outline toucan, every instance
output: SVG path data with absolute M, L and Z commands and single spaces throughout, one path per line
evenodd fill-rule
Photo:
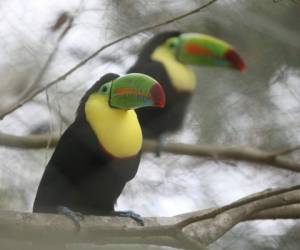
M 130 213 L 114 211 L 114 206 L 126 183 L 134 177 L 138 169 L 143 138 L 141 128 L 134 109 L 145 107 L 153 107 L 162 108 L 165 104 L 165 95 L 162 87 L 154 78 L 138 73 L 121 76 L 110 73 L 103 76 L 85 93 L 80 102 L 74 122 L 68 127 L 61 137 L 55 150 L 46 167 L 38 188 L 33 207 L 33 212 L 56 213 L 62 208 L 84 215 L 114 215 L 135 217 Z
M 196 33 L 183 33 L 176 31 L 167 31 L 156 35 L 143 46 L 136 62 L 126 73 L 138 72 L 146 74 L 153 77 L 159 81 L 165 90 L 166 98 L 166 107 L 160 110 L 149 107 L 142 110 L 138 110 L 137 113 L 143 130 L 144 138 L 160 139 L 162 135 L 168 132 L 173 132 L 181 128 L 188 104 L 195 89 L 197 82 L 194 72 L 190 69 L 188 65 L 206 66 L 215 66 L 232 68 L 241 71 L 245 71 L 245 65 L 241 57 L 232 46 L 223 41 L 208 35 Z

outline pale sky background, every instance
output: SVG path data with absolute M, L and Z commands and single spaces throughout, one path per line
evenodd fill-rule
M 223 69 L 196 69 L 199 77 L 199 84 L 186 119 L 184 128 L 176 134 L 168 136 L 168 141 L 177 141 L 189 143 L 207 143 L 206 135 L 218 125 L 227 123 L 226 132 L 215 140 L 215 144 L 261 146 L 269 135 L 274 139 L 275 145 L 296 145 L 299 140 L 300 68 L 290 63 L 287 48 L 291 48 L 299 55 L 300 36 L 291 24 L 291 29 L 286 29 L 286 23 L 276 25 L 272 16 L 264 16 L 248 9 L 244 11 L 242 3 L 232 9 L 233 14 L 221 22 L 220 8 L 224 5 L 228 13 L 230 4 L 235 4 L 235 1 L 218 1 L 219 8 L 210 7 L 210 11 L 206 10 L 162 29 L 180 29 L 187 32 L 188 22 L 193 22 L 192 31 L 196 30 L 198 20 L 200 25 L 218 23 L 230 27 L 237 26 L 232 32 L 230 28 L 222 34 L 222 29 L 217 30 L 222 37 L 236 46 L 243 56 L 248 66 L 248 71 L 244 74 Z M 18 100 L 18 93 L 22 93 L 22 84 L 30 83 L 51 51 L 58 35 L 50 32 L 50 28 L 61 11 L 80 14 L 75 18 L 74 26 L 62 43 L 57 57 L 44 79 L 44 84 L 60 75 L 101 46 L 135 29 L 126 19 L 126 15 L 132 16 L 131 21 L 141 25 L 149 25 L 191 9 L 198 4 L 190 0 L 183 5 L 180 1 L 159 1 L 172 9 L 165 16 L 160 13 L 154 1 L 145 5 L 145 12 L 153 13 L 154 20 L 147 16 L 136 15 L 118 5 L 117 1 L 80 1 L 69 1 L 8 0 L 0 2 L 0 99 L 8 105 Z M 151 154 L 145 154 L 137 175 L 126 187 L 117 204 L 117 209 L 130 209 L 144 216 L 169 216 L 228 204 L 247 195 L 273 187 L 282 187 L 299 183 L 300 178 L 299 174 L 270 167 L 253 166 L 253 164 L 239 163 L 235 165 L 198 158 L 162 154 L 162 158 L 156 158 Z M 57 119 L 55 110 L 59 110 L 72 121 L 80 96 L 103 74 L 111 72 L 122 74 L 131 66 L 136 57 L 134 53 L 153 33 L 147 32 L 126 40 L 106 50 L 99 56 L 47 92 L 52 108 L 48 109 L 45 92 L 0 122 L 0 131 L 19 135 L 28 134 L 31 128 L 44 122 L 50 121 L 52 132 L 63 131 L 64 127 Z M 3 198 L 1 209 L 23 211 L 31 211 L 33 201 L 38 184 L 52 151 L 44 149 L 38 150 L 21 150 L 0 147 L 0 191 Z M 248 237 L 247 232 L 251 231 L 250 238 L 273 235 L 281 235 L 298 222 L 286 220 L 243 223 L 234 229 L 233 233 L 245 232 L 243 236 Z M 268 79 L 253 76 L 270 68 L 258 55 L 265 58 L 269 55 L 279 54 L 276 60 L 270 56 L 270 64 L 279 63 L 277 68 Z M 204 127 L 206 120 L 200 118 L 203 106 L 211 107 L 211 111 L 222 114 L 224 107 L 228 110 L 225 116 L 212 116 L 212 127 Z M 292 1 L 282 1 L 273 8 L 281 8 L 284 12 Z M 268 93 L 264 96 L 258 96 L 262 84 L 268 84 Z M 278 133 L 284 129 L 288 140 L 285 144 L 277 141 L 284 136 Z M 261 36 L 262 42 L 254 46 L 250 40 Z M 272 111 L 268 111 L 263 102 L 267 98 Z M 235 92 L 228 87 L 236 84 L 240 89 Z M 106 58 L 117 57 L 114 61 L 105 62 Z M 234 18 L 241 18 L 241 23 L 234 23 Z M 215 86 L 213 90 L 205 92 L 208 86 Z M 275 128 L 269 130 L 270 124 L 276 124 Z M 255 16 L 253 23 L 246 21 Z M 21 87 L 15 91 L 17 82 Z M 137 4 L 137 10 L 144 7 Z M 282 43 L 282 51 L 277 49 Z M 118 23 L 118 29 L 113 28 Z

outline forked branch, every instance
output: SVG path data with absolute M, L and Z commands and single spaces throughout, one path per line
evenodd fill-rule
M 239 223 L 247 220 L 277 218 L 289 218 L 287 211 L 292 211 L 299 208 L 300 204 L 300 186 L 292 186 L 294 187 L 264 191 L 250 196 L 223 207 L 194 212 L 167 218 L 145 218 L 145 227 L 137 225 L 133 220 L 127 218 L 86 216 L 81 223 L 80 231 L 77 231 L 75 226 L 72 221 L 62 215 L 42 214 L 21 213 L 9 211 L 0 211 L 0 241 L 2 237 L 7 240 L 31 241 L 35 244 L 41 244 L 43 241 L 48 243 L 55 242 L 55 248 L 59 242 L 60 244 L 71 243 L 83 243 L 87 242 L 100 245 L 112 243 L 115 244 L 150 244 L 177 247 L 189 249 L 201 249 L 220 238 L 225 233 Z M 292 218 L 300 218 L 298 212 L 298 216 L 290 214 Z

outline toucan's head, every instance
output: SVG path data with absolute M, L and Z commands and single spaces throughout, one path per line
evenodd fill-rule
M 133 73 L 122 76 L 114 74 L 106 74 L 99 80 L 89 89 L 81 100 L 81 102 L 77 111 L 78 115 L 84 107 L 83 107 L 89 98 L 92 96 L 98 97 L 106 101 L 110 108 L 115 109 L 122 109 L 124 110 L 135 109 L 148 106 L 159 107 L 161 108 L 165 106 L 165 96 L 164 91 L 160 84 L 154 79 L 144 74 L 136 73 Z
M 165 106 L 165 97 L 163 89 L 159 83 L 154 79 L 144 74 L 136 73 L 132 73 L 124 76 L 118 77 L 110 81 L 103 84 L 99 89 L 97 94 L 101 95 L 106 96 L 109 104 L 111 108 L 122 109 L 135 109 L 143 107 L 152 106 L 161 108 Z
M 243 71 L 246 69 L 245 65 L 241 57 L 231 45 L 221 40 L 208 35 L 196 33 L 165 32 L 164 32 L 157 35 L 147 43 L 141 54 L 144 58 L 148 54 L 149 57 L 158 49 L 162 49 L 172 55 L 173 55 L 176 60 L 183 64 L 210 66 L 217 66 L 228 67 Z

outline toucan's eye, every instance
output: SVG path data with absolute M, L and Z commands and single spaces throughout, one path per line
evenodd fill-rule
M 169 48 L 173 49 L 174 47 L 175 49 L 176 45 L 174 42 L 170 42 L 172 43 L 169 43 Z
M 109 93 L 111 88 L 111 82 L 108 82 L 104 84 L 99 88 L 98 92 L 104 95 L 108 95 L 106 94 Z
M 103 92 L 105 92 L 103 93 L 107 92 L 108 89 L 107 86 L 103 86 L 102 91 Z

